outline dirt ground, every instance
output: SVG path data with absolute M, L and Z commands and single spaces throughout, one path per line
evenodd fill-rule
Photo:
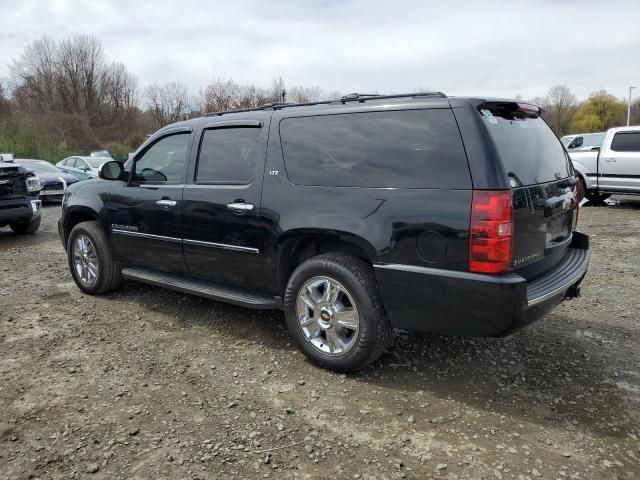
M 346 376 L 323 371 L 309 364 L 290 342 L 281 313 L 253 311 L 129 282 L 120 292 L 100 297 L 83 296 L 72 281 L 56 231 L 59 206 L 45 207 L 42 229 L 35 236 L 16 238 L 9 229 L 0 229 L 0 478 L 182 479 L 245 478 L 393 479 L 397 478 L 546 479 L 640 479 L 640 199 L 628 198 L 609 206 L 582 208 L 579 228 L 592 236 L 592 261 L 581 299 L 566 302 L 539 323 L 506 339 L 465 339 L 397 332 L 389 353 L 362 374 Z

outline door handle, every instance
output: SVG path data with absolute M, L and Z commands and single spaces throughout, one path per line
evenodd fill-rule
M 168 209 L 169 207 L 173 207 L 177 205 L 177 201 L 168 199 L 160 199 L 162 200 L 158 200 L 154 203 L 164 209 Z
M 616 162 L 616 159 L 614 158 L 605 158 L 604 161 L 605 162 L 609 163 Z
M 235 213 L 240 214 L 244 214 L 244 213 L 253 211 L 255 207 L 254 206 L 253 204 L 241 202 L 236 202 L 228 204 L 227 203 L 227 208 Z

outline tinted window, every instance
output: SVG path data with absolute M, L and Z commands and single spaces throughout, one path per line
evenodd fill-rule
M 510 103 L 504 107 L 496 106 L 486 107 L 481 105 L 479 109 L 488 132 L 513 187 L 543 183 L 568 177 L 573 174 L 569 161 L 561 143 L 547 124 L 539 117 L 512 108 Z
M 138 182 L 166 182 L 179 183 L 183 181 L 186 163 L 186 156 L 190 134 L 177 134 L 165 137 L 155 143 L 139 158 L 135 161 L 135 174 L 134 179 Z
M 262 130 L 258 128 L 222 128 L 205 130 L 201 142 L 196 177 L 196 181 L 201 182 L 230 183 L 248 183 L 253 179 L 257 163 L 260 155 L 264 155 L 264 144 L 261 140 Z
M 611 150 L 615 151 L 624 152 L 640 152 L 640 132 L 620 132 L 616 133 L 612 141 Z
M 287 173 L 293 183 L 306 185 L 416 188 L 469 188 L 470 178 L 464 150 L 452 111 L 448 109 L 433 109 L 346 114 L 291 118 L 283 119 L 279 125 Z

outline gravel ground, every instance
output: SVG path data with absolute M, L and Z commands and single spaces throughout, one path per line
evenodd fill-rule
M 257 312 L 129 282 L 117 293 L 96 297 L 82 295 L 72 282 L 55 228 L 59 207 L 45 207 L 43 227 L 35 236 L 18 238 L 7 229 L 0 229 L 0 478 L 204 479 L 209 478 L 368 478 L 577 479 L 640 478 L 640 344 L 638 308 L 640 292 L 640 199 L 628 198 L 609 206 L 583 208 L 580 214 L 581 230 L 592 236 L 592 262 L 580 299 L 566 302 L 544 320 L 506 339 L 466 339 L 396 332 L 392 348 L 378 363 L 360 374 L 347 376 L 327 372 L 310 365 L 291 343 L 280 312 Z

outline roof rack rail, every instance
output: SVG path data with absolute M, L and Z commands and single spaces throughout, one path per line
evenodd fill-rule
M 420 92 L 404 94 L 393 94 L 389 95 L 371 94 L 363 94 L 353 93 L 343 96 L 339 99 L 323 101 L 301 103 L 281 102 L 272 102 L 253 108 L 242 109 L 208 113 L 205 116 L 219 116 L 227 114 L 266 110 L 273 110 L 292 107 L 298 107 L 337 104 L 351 102 L 364 102 L 368 100 L 379 100 L 401 98 L 426 97 L 448 98 L 443 92 L 436 91 L 434 92 Z
M 431 92 L 419 92 L 403 94 L 392 94 L 388 95 L 372 94 L 363 94 L 353 93 L 341 97 L 340 101 L 344 103 L 348 101 L 354 101 L 363 102 L 367 100 L 375 100 L 399 98 L 424 97 L 432 97 L 447 98 L 445 93 L 438 91 Z
M 378 94 L 367 94 L 352 93 L 345 95 L 340 98 L 340 101 L 344 102 L 345 101 L 364 99 L 374 97 L 379 97 L 382 95 Z

